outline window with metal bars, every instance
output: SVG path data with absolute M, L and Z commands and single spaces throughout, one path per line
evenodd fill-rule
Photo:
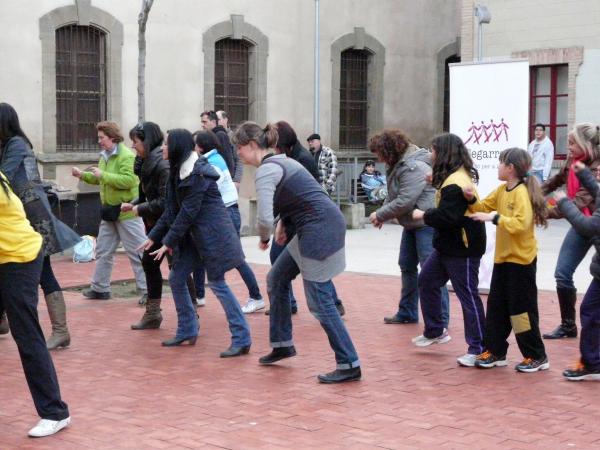
M 340 112 L 339 141 L 341 149 L 365 149 L 367 144 L 368 126 L 368 70 L 369 52 L 364 50 L 347 49 L 341 53 L 340 101 Z
M 252 45 L 246 41 L 227 38 L 215 42 L 215 84 L 214 109 L 227 111 L 229 121 L 229 126 L 233 128 L 247 120 L 249 115 L 249 52 Z
M 567 151 L 568 119 L 568 64 L 547 66 L 531 66 L 530 71 L 530 140 L 534 139 L 535 123 L 542 123 L 546 128 L 546 133 L 554 144 L 555 148 L 555 159 L 566 159 Z
M 95 151 L 98 147 L 97 142 L 96 123 L 106 119 L 106 34 L 102 31 L 91 26 L 69 25 L 56 29 L 56 89 L 57 151 L 68 152 Z

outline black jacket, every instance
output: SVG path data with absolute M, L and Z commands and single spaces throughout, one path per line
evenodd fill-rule
M 222 152 L 219 152 L 224 159 L 231 175 L 233 178 L 235 171 L 234 154 L 233 156 L 234 149 L 229 139 L 227 132 L 224 127 L 218 125 L 212 130 L 216 135 L 219 140 L 221 147 Z
M 480 257 L 485 253 L 486 245 L 486 238 L 485 223 L 477 222 L 464 215 L 469 205 L 463 194 L 462 188 L 456 184 L 451 184 L 440 189 L 440 200 L 437 207 L 427 210 L 424 216 L 425 224 L 434 228 L 433 247 L 441 254 L 445 256 L 462 257 Z
M 139 197 L 131 203 L 138 205 L 138 214 L 144 221 L 147 227 L 152 227 L 160 217 L 164 210 L 165 204 L 167 185 L 169 174 L 169 163 L 162 158 L 162 152 L 160 147 L 155 147 L 144 159 L 137 157 L 134 169 L 135 174 L 140 178 L 139 191 Z
M 318 182 L 319 180 L 319 174 L 318 170 L 317 165 L 314 158 L 310 152 L 302 146 L 302 144 L 297 140 L 296 143 L 292 149 L 289 156 L 293 159 L 300 163 Z

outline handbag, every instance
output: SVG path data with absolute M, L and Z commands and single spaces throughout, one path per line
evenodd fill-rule
M 118 221 L 121 210 L 121 204 L 117 205 L 103 205 L 101 208 L 101 219 L 105 221 L 113 222 Z

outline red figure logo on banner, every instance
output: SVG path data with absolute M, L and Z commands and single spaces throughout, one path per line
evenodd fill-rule
M 494 123 L 494 119 L 490 119 L 489 124 L 482 121 L 480 126 L 476 126 L 474 122 L 472 121 L 470 126 L 467 131 L 469 134 L 465 144 L 472 142 L 479 144 L 482 139 L 484 144 L 490 142 L 490 138 L 494 142 L 499 142 L 504 134 L 504 141 L 508 141 L 508 133 L 509 127 L 502 117 L 500 123 Z

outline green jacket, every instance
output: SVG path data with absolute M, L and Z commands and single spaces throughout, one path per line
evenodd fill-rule
M 134 173 L 134 166 L 135 154 L 126 146 L 119 142 L 116 154 L 109 157 L 107 161 L 101 155 L 98 167 L 102 172 L 102 176 L 98 179 L 90 172 L 83 172 L 81 178 L 85 183 L 100 185 L 100 197 L 102 205 L 117 205 L 124 202 L 130 202 L 138 196 L 138 189 L 139 179 Z M 122 212 L 119 217 L 119 220 L 127 220 L 135 217 L 132 212 Z

